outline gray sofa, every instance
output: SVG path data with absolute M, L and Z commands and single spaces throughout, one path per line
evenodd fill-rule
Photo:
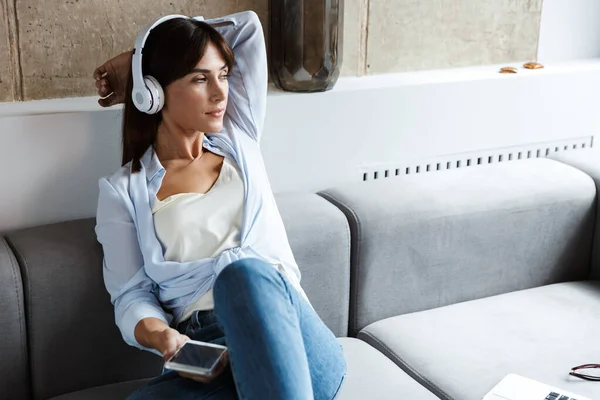
M 570 378 L 567 373 L 573 365 L 600 361 L 600 239 L 596 183 L 600 185 L 600 162 L 593 150 L 561 154 L 560 160 L 537 159 L 391 178 L 334 188 L 318 194 L 284 194 L 276 197 L 301 272 L 303 285 L 318 313 L 343 344 L 349 372 L 338 399 L 429 399 L 480 400 L 505 374 L 513 372 L 600 400 L 600 384 Z M 8 232 L 0 241 L 0 353 L 0 399 L 120 399 L 161 370 L 160 358 L 124 345 L 113 319 L 113 310 L 102 282 L 102 251 L 94 236 L 94 219 L 84 219 Z

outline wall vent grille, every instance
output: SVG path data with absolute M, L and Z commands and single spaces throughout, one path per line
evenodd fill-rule
M 432 172 L 512 161 L 544 157 L 556 152 L 574 151 L 593 147 L 593 136 L 566 140 L 497 149 L 447 155 L 420 160 L 413 162 L 382 163 L 372 164 L 360 167 L 360 177 L 362 181 L 389 178 L 397 176 L 416 174 Z

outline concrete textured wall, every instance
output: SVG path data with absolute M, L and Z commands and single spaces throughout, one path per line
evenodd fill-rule
M 268 0 L 44 0 L 43 5 L 38 0 L 0 0 L 0 101 L 27 100 L 93 95 L 95 91 L 91 75 L 94 68 L 109 57 L 131 47 L 137 33 L 143 26 L 162 15 L 174 13 L 212 17 L 247 9 L 256 10 L 268 32 Z M 342 75 L 350 76 L 390 72 L 475 65 L 536 59 L 542 0 L 346 0 Z
M 231 1 L 215 0 L 117 0 L 94 1 L 90 0 L 45 0 L 42 8 L 37 0 L 16 0 L 16 10 L 19 22 L 19 39 L 23 80 L 23 96 L 25 100 L 53 97 L 68 97 L 94 94 L 94 89 L 91 75 L 95 67 L 111 56 L 132 47 L 136 36 L 141 28 L 159 17 L 166 14 L 203 15 L 208 18 L 246 9 L 254 9 L 266 24 L 267 17 L 268 0 L 235 0 Z
M 492 64 L 528 60 L 535 61 L 540 27 L 542 0 L 403 0 L 370 0 L 367 53 L 369 73 L 379 73 L 467 66 Z

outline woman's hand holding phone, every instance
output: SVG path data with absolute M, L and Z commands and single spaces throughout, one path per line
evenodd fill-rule
M 151 344 L 151 347 L 159 351 L 163 355 L 163 359 L 166 360 L 170 358 L 184 343 L 191 339 L 187 336 L 181 334 L 176 330 L 167 326 L 166 328 L 153 332 L 150 340 Z
M 172 328 L 166 328 L 166 329 L 153 333 L 152 343 L 154 348 L 163 354 L 163 358 L 165 361 L 172 357 L 175 352 L 186 342 L 190 340 L 188 336 L 180 334 L 178 331 Z M 183 377 L 188 378 L 200 382 L 205 383 L 209 382 L 223 372 L 228 363 L 228 356 L 226 352 L 221 359 L 219 364 L 211 375 L 197 375 L 180 372 L 178 373 Z

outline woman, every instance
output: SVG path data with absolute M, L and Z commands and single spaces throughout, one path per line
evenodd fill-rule
M 259 147 L 265 112 L 267 85 L 267 68 L 263 31 L 255 12 L 243 12 L 205 22 L 180 17 L 163 22 L 150 32 L 143 50 L 142 74 L 153 76 L 164 89 L 164 108 L 154 116 L 139 112 L 132 102 L 131 52 L 124 53 L 98 67 L 94 73 L 102 107 L 125 102 L 123 125 L 123 166 L 113 175 L 101 179 L 96 232 L 104 251 L 104 280 L 115 309 L 116 322 L 126 343 L 168 358 L 188 339 L 228 345 L 228 360 L 215 375 L 207 378 L 166 372 L 132 394 L 131 399 L 173 398 L 182 399 L 334 399 L 345 377 L 346 365 L 340 344 L 314 311 L 299 283 L 300 276 L 267 178 Z

